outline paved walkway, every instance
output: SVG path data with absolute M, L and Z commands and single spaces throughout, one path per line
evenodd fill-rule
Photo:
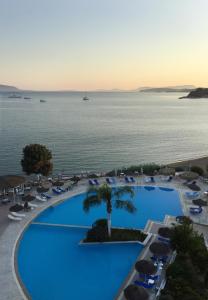
M 0 275 L 0 300 L 20 300 L 25 299 L 18 287 L 14 273 L 14 246 L 17 239 L 23 228 L 39 213 L 48 206 L 57 202 L 63 200 L 63 196 L 66 199 L 76 194 L 84 192 L 86 189 L 86 182 L 84 179 L 78 186 L 73 188 L 73 190 L 59 196 L 53 198 L 45 203 L 38 203 L 39 207 L 32 211 L 27 213 L 26 218 L 19 222 L 13 222 L 9 221 L 7 217 L 9 205 L 0 207 Z M 184 192 L 188 189 L 182 185 L 182 181 L 174 179 L 171 183 L 164 182 L 161 177 L 158 177 L 156 183 L 151 185 L 162 186 L 167 187 L 174 188 L 178 189 L 180 196 L 183 208 L 184 213 L 188 215 L 188 206 L 190 205 L 184 197 Z M 206 213 L 200 217 L 195 217 L 195 223 L 203 222 L 204 224 L 208 224 Z M 195 229 L 202 231 L 208 238 L 208 227 L 204 226 L 199 226 Z M 199 184 L 203 191 L 208 190 L 208 185 L 201 182 Z M 137 182 L 138 185 L 148 185 L 143 183 L 143 179 L 138 179 Z M 157 231 L 157 226 L 156 224 L 150 229 Z M 172 222 L 175 220 L 168 217 L 167 222 Z M 127 283 L 126 280 L 122 287 L 124 288 Z M 143 253 L 146 258 L 147 253 Z M 119 182 L 119 184 L 125 184 L 120 182 Z

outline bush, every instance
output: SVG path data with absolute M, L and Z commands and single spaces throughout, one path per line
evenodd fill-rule
M 146 175 L 152 176 L 156 174 L 163 166 L 153 163 L 150 163 L 146 164 L 134 165 L 126 168 L 124 167 L 120 169 L 117 170 L 117 174 L 123 173 L 126 175 L 135 175 L 135 172 L 139 172 L 137 173 L 141 174 L 141 169 L 143 169 L 143 173 Z M 106 173 L 106 176 L 115 176 L 115 170 L 109 171 L 111 172 Z
M 203 176 L 204 175 L 204 171 L 201 167 L 197 166 L 192 166 L 191 169 L 191 171 L 196 173 L 200 175 L 198 176 Z
M 166 273 L 167 277 L 167 282 L 165 288 L 162 293 L 160 300 L 165 300 L 166 296 L 170 298 L 171 297 L 175 300 L 208 300 L 208 272 L 207 268 L 208 264 L 208 252 L 205 246 L 203 237 L 193 230 L 192 224 L 184 223 L 182 225 L 178 225 L 173 229 L 173 233 L 171 239 L 172 246 L 177 250 L 177 256 L 175 260 L 168 268 Z
M 98 242 L 119 241 L 138 241 L 143 242 L 145 239 L 147 235 L 140 231 L 141 230 L 129 229 L 122 229 L 112 228 L 111 233 L 111 238 L 108 237 L 107 223 L 107 219 L 100 219 L 93 223 L 93 224 L 91 229 L 87 231 L 87 236 L 84 242 Z

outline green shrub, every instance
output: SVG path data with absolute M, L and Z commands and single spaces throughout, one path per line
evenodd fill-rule
M 107 219 L 100 219 L 93 223 L 92 228 L 88 230 L 86 238 L 83 242 L 97 242 L 118 241 L 138 241 L 142 242 L 146 239 L 146 234 L 145 234 L 139 230 L 129 229 L 122 229 L 112 228 L 111 234 L 111 238 L 108 237 L 107 223 Z
M 198 176 L 203 176 L 204 175 L 204 171 L 201 167 L 197 166 L 192 166 L 191 169 L 191 171 L 196 173 L 200 175 Z

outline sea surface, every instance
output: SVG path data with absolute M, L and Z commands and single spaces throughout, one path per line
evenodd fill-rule
M 146 93 L 92 92 L 87 94 L 89 101 L 82 101 L 84 94 L 80 92 L 27 92 L 23 96 L 31 97 L 31 100 L 8 98 L 8 94 L 0 94 L 0 174 L 21 174 L 21 167 L 20 162 L 22 155 L 22 150 L 25 145 L 32 143 L 40 143 L 46 145 L 53 153 L 54 173 L 60 173 L 73 174 L 87 171 L 92 172 L 106 171 L 121 167 L 148 162 L 165 163 L 207 155 L 208 143 L 208 99 L 177 99 L 182 94 L 176 93 Z M 40 103 L 40 99 L 46 100 L 46 103 Z

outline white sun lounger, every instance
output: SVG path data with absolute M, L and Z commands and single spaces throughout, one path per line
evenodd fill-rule
M 27 215 L 15 212 L 11 212 L 11 213 L 13 216 L 22 218 L 26 216 Z
M 12 216 L 14 215 L 8 214 L 8 218 L 11 220 L 17 221 L 21 221 L 22 219 L 23 218 Z
M 29 203 L 28 204 L 29 207 L 34 208 L 38 207 L 38 205 L 37 204 Z
M 43 202 L 46 202 L 48 200 L 45 198 L 41 197 L 37 195 L 36 198 L 36 200 Z

